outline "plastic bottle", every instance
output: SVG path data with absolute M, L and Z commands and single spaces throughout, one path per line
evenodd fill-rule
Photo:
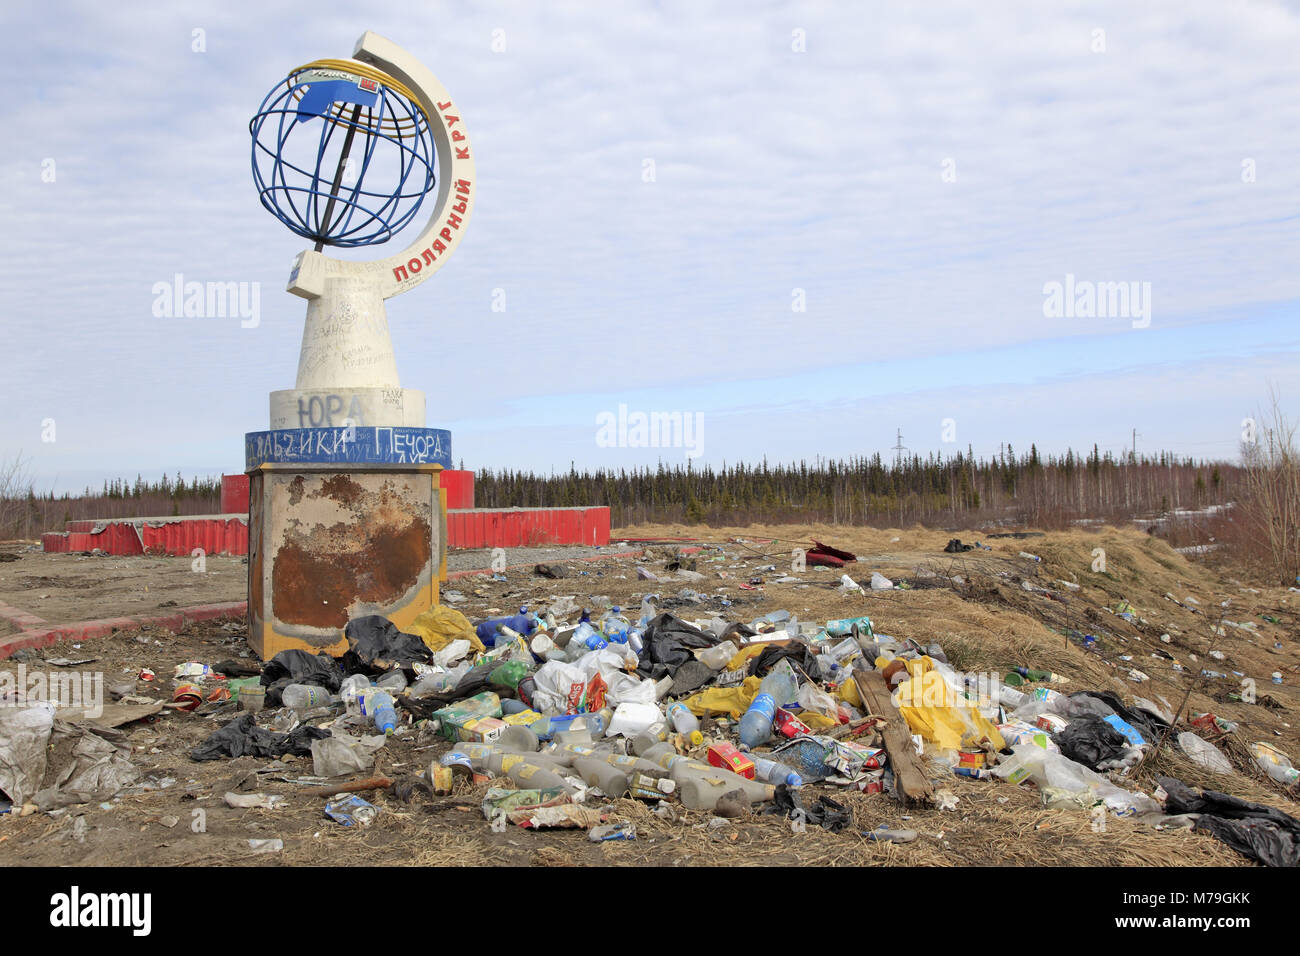
M 534 616 L 529 614 L 526 606 L 521 606 L 519 614 L 508 617 L 504 617 L 485 620 L 476 626 L 475 631 L 480 640 L 489 648 L 496 645 L 498 630 L 501 626 L 505 626 L 525 636 L 531 635 L 536 623 Z
M 862 652 L 860 646 L 854 638 L 850 637 L 833 646 L 825 653 L 831 657 L 833 662 L 842 666 Z
M 376 689 L 370 701 L 375 726 L 378 731 L 390 736 L 397 727 L 397 717 L 392 697 L 387 691 Z
M 627 645 L 635 654 L 640 655 L 644 647 L 644 628 L 639 625 L 632 625 L 627 632 Z
M 363 675 L 357 674 L 346 679 L 341 686 L 340 694 L 348 714 L 355 717 L 367 717 L 372 714 L 371 699 L 378 690 L 370 683 L 369 679 Z
M 284 705 L 299 713 L 336 703 L 341 699 L 338 695 L 331 694 L 326 688 L 316 685 L 299 683 L 286 686 L 282 692 L 282 700 Z
M 768 693 L 759 693 L 741 719 L 739 727 L 739 738 L 743 747 L 750 750 L 761 745 L 771 738 L 776 706 L 773 696 Z
M 539 738 L 528 726 L 511 725 L 506 727 L 496 741 L 497 745 L 503 750 L 534 753 L 540 749 Z
M 579 625 L 567 645 L 568 659 L 572 661 L 593 650 L 599 650 L 608 646 L 608 642 L 602 634 L 593 626 L 589 620 L 584 620 Z
M 804 784 L 799 774 L 790 767 L 780 762 L 751 755 L 751 759 L 755 767 L 755 779 L 772 784 L 785 784 L 791 787 L 799 787 Z
M 516 661 L 510 661 L 500 665 L 491 671 L 489 675 L 489 682 L 493 685 L 515 689 L 528 673 L 528 667 L 523 663 Z
M 659 599 L 658 595 L 650 594 L 643 597 L 641 604 L 641 617 L 637 623 L 643 627 L 649 623 L 652 619 L 658 615 L 658 611 L 656 604 Z
M 541 740 L 550 740 L 555 733 L 572 729 L 574 722 L 579 721 L 585 726 L 593 738 L 600 737 L 607 725 L 607 719 L 600 713 L 595 714 L 583 713 L 584 714 L 561 715 L 545 717 L 527 726 Z
M 442 672 L 424 674 L 411 685 L 410 692 L 412 696 L 417 697 L 438 693 L 445 693 L 453 689 L 470 669 L 469 663 L 465 663 L 449 670 Z
M 749 802 L 765 802 L 773 799 L 775 789 L 772 785 L 749 780 L 732 774 L 720 774 L 715 770 L 714 775 L 689 775 L 678 781 L 683 806 L 689 809 L 713 810 L 721 797 L 736 790 L 741 790 Z
M 873 633 L 870 618 L 864 615 L 858 618 L 839 619 L 828 621 L 825 626 L 826 633 L 833 637 L 838 637 L 853 634 L 856 628 L 856 633 L 870 638 Z
M 641 756 L 652 747 L 665 740 L 667 731 L 656 732 L 653 728 L 633 737 L 629 744 L 629 749 L 633 755 Z
M 703 736 L 699 728 L 698 718 L 683 704 L 678 702 L 670 705 L 667 711 L 667 717 L 674 727 L 692 746 L 697 747 L 703 743 Z
M 600 760 L 589 757 L 578 757 L 573 762 L 574 768 L 587 785 L 598 787 L 608 798 L 617 799 L 627 795 L 630 787 L 628 776 L 623 770 Z
M 797 698 L 798 680 L 788 660 L 784 659 L 776 664 L 763 679 L 758 692 L 770 694 L 778 706 L 784 706 L 796 702 Z
M 738 653 L 739 649 L 735 643 L 729 640 L 703 650 L 698 654 L 698 659 L 714 670 L 721 670 Z
M 532 754 L 527 755 L 506 753 L 496 753 L 488 758 L 485 763 L 488 770 L 506 777 L 519 788 L 530 789 L 561 788 L 572 793 L 573 787 L 569 785 L 557 771 L 544 760 L 536 760 Z
M 375 685 L 393 693 L 399 693 L 409 685 L 403 669 L 397 668 L 386 673 L 377 679 Z
M 627 643 L 627 632 L 630 627 L 629 621 L 622 615 L 620 606 L 614 606 L 601 618 L 600 629 L 609 642 Z
M 655 695 L 656 701 L 661 700 L 670 692 L 674 682 L 672 674 L 668 674 L 655 683 Z

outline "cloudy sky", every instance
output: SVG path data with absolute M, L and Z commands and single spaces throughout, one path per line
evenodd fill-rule
M 437 276 L 387 305 L 402 383 L 428 393 L 428 425 L 452 430 L 455 457 L 469 467 L 559 469 L 686 461 L 791 460 L 890 452 L 898 428 L 911 451 L 1090 448 L 1156 450 L 1234 458 L 1242 423 L 1275 389 L 1292 415 L 1300 414 L 1300 6 L 1279 2 L 702 4 L 698 3 L 70 3 L 5 4 L 5 148 L 0 154 L 0 304 L 7 357 L 0 453 L 25 455 L 39 488 L 73 489 L 117 475 L 240 471 L 243 433 L 267 428 L 269 391 L 293 387 L 306 302 L 282 291 L 293 256 L 305 246 L 259 206 L 250 175 L 248 118 L 289 69 L 321 57 L 345 57 L 366 28 L 388 36 L 424 60 L 456 98 L 472 139 L 479 177 L 477 207 L 461 247 Z M 260 319 L 156 317 L 154 283 L 185 280 L 260 284 Z M 597 417 L 620 407 L 698 416 L 698 448 L 609 448 L 597 440 Z M 1134 282 L 1131 315 L 1052 314 L 1046 289 Z

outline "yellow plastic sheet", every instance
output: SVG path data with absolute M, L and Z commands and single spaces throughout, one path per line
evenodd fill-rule
M 736 687 L 716 688 L 709 688 L 681 701 L 695 716 L 718 715 L 725 714 L 739 720 L 758 694 L 761 679 L 752 675 Z
M 739 651 L 727 662 L 725 670 L 735 670 L 740 668 L 746 664 L 749 660 L 755 658 L 761 654 L 764 649 L 764 645 L 751 645 Z
M 929 656 L 906 662 L 910 677 L 898 686 L 894 699 L 911 730 L 943 750 L 974 746 L 985 736 L 999 750 L 1004 749 L 1005 743 L 996 727 L 980 714 L 973 701 L 966 702 L 944 682 L 942 677 L 934 668 L 934 662 Z
M 486 648 L 477 636 L 471 623 L 464 615 L 452 607 L 444 605 L 437 605 L 419 615 L 407 628 L 407 632 L 419 636 L 431 651 L 437 652 L 455 640 L 464 639 L 470 642 L 474 651 L 483 652 Z

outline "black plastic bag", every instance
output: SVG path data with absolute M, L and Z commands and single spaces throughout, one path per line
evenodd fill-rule
M 341 659 L 342 667 L 349 675 L 359 673 L 370 675 L 386 673 L 396 665 L 408 669 L 414 662 L 427 662 L 433 659 L 433 653 L 419 636 L 402 632 L 390 621 L 379 614 L 350 619 L 344 632 L 350 646 Z
M 287 686 L 297 683 L 320 686 L 335 694 L 340 689 L 343 678 L 343 674 L 337 662 L 326 653 L 313 654 L 297 649 L 278 652 L 262 669 L 261 684 L 265 686 L 265 706 L 273 709 L 282 705 L 282 692 Z
M 776 787 L 772 802 L 762 813 L 767 814 L 781 814 L 791 819 L 822 826 L 826 830 L 838 833 L 852 822 L 851 815 L 845 806 L 828 797 L 822 797 L 810 807 L 805 808 L 799 792 L 783 783 Z
M 692 659 L 681 664 L 673 675 L 673 682 L 669 694 L 674 697 L 684 696 L 711 682 L 717 672 L 698 659 Z
M 1068 696 L 1072 697 L 1087 696 L 1100 700 L 1110 707 L 1115 714 L 1139 731 L 1148 743 L 1154 743 L 1159 740 L 1168 728 L 1168 725 L 1153 715 L 1127 707 L 1114 692 L 1080 691 Z
M 1063 730 L 1053 735 L 1053 740 L 1060 748 L 1062 755 L 1095 771 L 1104 762 L 1121 759 L 1129 748 L 1127 738 L 1101 717 L 1087 716 L 1071 720 Z
M 330 732 L 317 727 L 301 726 L 286 734 L 259 727 L 255 723 L 255 714 L 245 713 L 216 731 L 191 751 L 191 759 L 198 761 L 214 760 L 224 756 L 231 757 L 250 756 L 270 758 L 279 758 L 287 754 L 305 756 L 311 753 L 311 741 L 330 736 Z
M 1243 800 L 1221 792 L 1207 790 L 1198 794 L 1195 789 L 1174 778 L 1157 777 L 1157 781 L 1168 795 L 1164 810 L 1169 814 L 1199 813 L 1194 829 L 1207 831 L 1234 850 L 1265 865 L 1273 867 L 1300 867 L 1300 821 L 1275 808 Z
M 279 651 L 262 669 L 261 683 L 268 686 L 287 678 L 292 682 L 322 686 L 336 693 L 341 686 L 343 675 L 334 659 L 325 653 L 311 654 L 301 649 Z
M 637 674 L 658 680 L 666 674 L 674 675 L 683 664 L 695 658 L 690 650 L 715 646 L 719 642 L 717 638 L 665 612 L 658 615 L 648 623 L 643 638 L 644 645 Z
M 753 676 L 764 676 L 783 659 L 789 659 L 792 665 L 802 670 L 805 674 L 810 675 L 816 672 L 815 656 L 805 644 L 800 641 L 791 641 L 784 646 L 770 645 L 766 646 L 759 655 L 751 660 L 748 673 Z

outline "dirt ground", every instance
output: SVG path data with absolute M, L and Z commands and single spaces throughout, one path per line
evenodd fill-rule
M 663 567 L 676 547 L 651 546 L 642 558 L 566 563 L 572 576 L 554 581 L 517 569 L 498 582 L 485 575 L 449 583 L 465 599 L 454 605 L 473 620 L 574 594 L 579 604 L 597 594 L 634 610 L 647 591 L 671 598 L 690 588 L 705 599 L 668 608 L 688 621 L 720 615 L 744 622 L 779 608 L 813 621 L 869 614 L 878 633 L 942 645 L 954 667 L 968 671 L 1033 666 L 1069 677 L 1067 690 L 1096 689 L 1181 703 L 1191 687 L 1184 715 L 1209 710 L 1242 726 L 1221 745 L 1238 772 L 1214 776 L 1167 746 L 1124 785 L 1151 792 L 1157 772 L 1300 814 L 1300 802 L 1252 766 L 1246 746 L 1263 740 L 1300 760 L 1296 686 L 1300 681 L 1295 592 L 1238 581 L 1177 554 L 1161 541 L 1130 529 L 1055 533 L 1030 539 L 987 539 L 977 532 L 794 527 L 714 529 L 657 526 L 619 529 L 620 538 L 697 537 L 706 549 L 687 558 L 705 580 L 681 581 Z M 235 715 L 230 705 L 207 704 L 197 713 L 170 711 L 119 728 L 143 785 L 106 802 L 77 805 L 54 813 L 0 814 L 0 863 L 7 865 L 305 865 L 346 862 L 417 865 L 1031 865 L 1250 866 L 1251 862 L 1207 835 L 1110 817 L 1098 833 L 1086 811 L 1044 809 L 1033 788 L 956 777 L 937 766 L 931 776 L 959 798 L 956 810 L 904 810 L 888 796 L 823 785 L 803 788 L 806 805 L 823 794 L 849 807 L 854 825 L 837 834 L 812 826 L 797 834 L 783 817 L 757 815 L 721 822 L 678 806 L 665 818 L 635 800 L 616 801 L 613 813 L 638 825 L 636 841 L 591 843 L 582 831 L 491 830 L 478 805 L 487 785 L 462 782 L 449 798 L 419 794 L 408 804 L 389 792 L 368 795 L 381 812 L 369 828 L 345 828 L 323 816 L 324 798 L 303 796 L 311 758 L 190 760 L 190 750 Z M 70 620 L 150 610 L 163 595 L 180 604 L 243 599 L 243 567 L 236 558 L 215 564 L 219 576 L 198 581 L 183 559 L 29 555 L 0 567 L 0 600 L 48 618 L 55 607 Z M 169 701 L 173 667 L 186 661 L 214 662 L 249 655 L 240 625 L 205 622 L 177 634 L 153 628 L 80 643 L 65 642 L 0 663 L 0 670 L 47 667 L 49 658 L 96 658 L 71 670 L 102 673 L 105 686 L 127 682 L 143 697 Z M 842 570 L 808 569 L 787 584 L 792 550 L 815 539 L 860 555 L 846 572 L 865 584 L 875 570 L 915 588 L 851 594 L 836 591 Z M 420 773 L 450 745 L 407 726 L 377 754 L 376 773 L 396 777 Z M 227 791 L 283 794 L 287 806 L 274 810 L 230 809 L 222 799 Z M 871 842 L 860 834 L 883 824 L 918 830 L 918 841 L 900 845 Z M 942 547 L 952 537 L 988 543 L 993 550 L 946 555 Z M 255 854 L 248 840 L 283 839 L 281 852 Z M 1092 650 L 1060 633 L 1069 628 L 1096 636 Z M 1243 679 L 1255 680 L 1255 704 L 1237 700 Z M 1226 672 L 1229 678 L 1191 680 L 1201 667 Z M 1133 623 L 1111 613 L 1122 600 L 1133 605 Z M 1097 547 L 1106 549 L 1106 572 L 1091 571 Z M 46 784 L 67 756 L 53 749 Z M 638 564 L 665 580 L 638 581 Z M 152 683 L 134 679 L 145 666 L 159 675 Z M 1126 677 L 1134 667 L 1150 677 L 1139 685 Z M 1025 590 L 1026 580 L 1051 594 Z M 58 570 L 84 583 L 71 586 Z

